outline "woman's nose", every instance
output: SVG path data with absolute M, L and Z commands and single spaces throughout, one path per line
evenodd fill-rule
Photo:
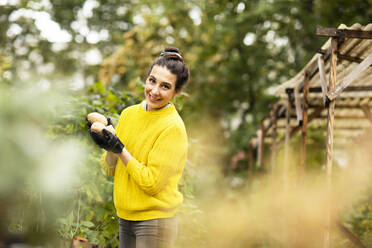
M 154 86 L 151 90 L 152 94 L 158 94 L 159 92 L 159 90 L 157 86 Z

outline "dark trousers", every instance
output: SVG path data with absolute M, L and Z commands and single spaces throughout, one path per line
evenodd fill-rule
M 171 218 L 155 219 L 143 221 L 130 221 L 119 218 L 119 234 L 120 248 L 169 248 L 173 247 L 177 234 L 177 217 Z

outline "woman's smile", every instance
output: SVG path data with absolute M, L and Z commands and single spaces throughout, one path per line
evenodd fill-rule
M 161 98 L 153 96 L 150 92 L 149 95 L 149 97 L 150 101 L 155 102 L 156 102 L 161 100 Z

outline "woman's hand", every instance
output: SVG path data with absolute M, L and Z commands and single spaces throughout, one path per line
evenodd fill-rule
M 104 149 L 107 149 L 105 148 L 109 146 L 108 145 L 107 138 L 106 138 L 102 135 L 101 135 L 98 133 L 94 131 L 92 131 L 89 127 L 89 132 L 92 139 L 98 146 Z
M 122 143 L 118 137 L 107 130 L 103 128 L 102 133 L 106 143 L 104 149 L 111 152 L 118 154 L 121 153 L 124 147 L 123 143 Z
M 90 135 L 94 142 L 100 147 L 106 150 L 107 151 L 112 152 L 116 154 L 121 153 L 121 152 L 124 147 L 124 146 L 118 137 L 107 130 L 105 129 L 102 130 L 102 135 L 96 132 L 91 130 L 92 123 L 90 123 L 87 119 L 87 124 Z M 112 125 L 110 118 L 107 118 L 108 121 L 108 125 Z

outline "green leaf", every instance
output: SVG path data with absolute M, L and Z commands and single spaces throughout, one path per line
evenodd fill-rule
M 89 221 L 82 221 L 81 224 L 83 226 L 90 228 L 95 226 L 95 224 Z

